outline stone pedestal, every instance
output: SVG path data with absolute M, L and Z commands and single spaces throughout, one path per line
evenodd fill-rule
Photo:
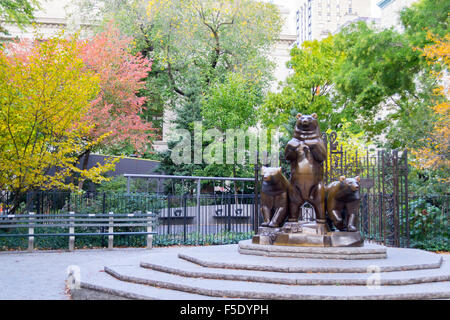
M 361 236 L 360 232 L 327 232 L 324 226 L 319 224 L 308 222 L 296 222 L 298 223 L 287 222 L 283 227 L 279 228 L 260 227 L 258 234 L 253 237 L 252 242 L 254 244 L 266 245 L 289 246 L 318 247 L 362 247 L 364 242 Z

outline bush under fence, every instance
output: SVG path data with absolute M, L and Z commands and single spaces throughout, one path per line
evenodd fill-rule
M 159 218 L 154 227 L 153 246 L 190 245 L 209 245 L 232 244 L 252 237 L 254 233 L 255 196 L 251 194 L 203 194 L 198 197 L 194 194 L 175 195 L 153 194 L 117 194 L 109 193 L 87 194 L 78 194 L 63 192 L 43 192 L 28 195 L 25 207 L 29 210 L 21 213 L 33 212 L 45 215 L 60 215 L 72 212 L 79 214 L 107 213 L 112 212 L 119 214 L 139 214 L 145 212 L 152 212 Z M 410 196 L 407 209 L 402 210 L 409 215 L 401 215 L 398 224 L 401 231 L 401 244 L 409 243 L 409 247 L 435 251 L 450 251 L 450 229 L 448 209 L 449 195 L 435 195 L 433 196 Z M 377 224 L 380 220 L 377 215 L 379 210 L 372 210 L 372 203 L 374 208 L 381 207 L 381 202 L 368 199 L 369 207 L 362 203 L 361 218 L 361 229 L 366 238 L 381 243 L 392 235 L 391 229 L 395 228 L 395 224 L 391 221 L 389 211 L 384 211 L 384 225 Z M 89 248 L 108 247 L 108 236 L 100 235 L 106 231 L 101 228 L 94 227 L 82 229 L 77 228 L 77 232 L 94 234 L 89 236 L 76 236 L 74 245 L 76 249 Z M 0 229 L 0 250 L 25 250 L 28 246 L 28 228 L 18 228 L 13 232 L 25 235 L 21 237 L 7 237 L 9 230 Z M 36 236 L 34 244 L 36 249 L 68 249 L 68 236 Z M 114 235 L 114 247 L 146 247 L 146 235 Z M 35 233 L 68 233 L 68 228 L 38 228 Z M 138 226 L 134 227 L 117 227 L 116 232 L 144 232 L 145 228 Z M 6 215 L 2 214 L 0 219 L 5 219 Z M 409 233 L 409 238 L 407 238 L 406 229 Z
M 410 247 L 434 251 L 450 251 L 450 236 L 449 195 L 434 195 L 430 196 L 418 196 L 410 197 L 409 202 L 409 235 Z M 406 219 L 402 222 L 406 224 Z
M 254 235 L 252 221 L 254 206 L 254 196 L 241 194 L 237 195 L 203 195 L 199 196 L 186 194 L 179 196 L 155 194 L 124 194 L 102 193 L 75 194 L 66 192 L 40 192 L 27 195 L 26 208 L 41 218 L 66 216 L 70 213 L 74 213 L 78 216 L 106 215 L 111 212 L 115 215 L 138 215 L 144 212 L 154 214 L 157 218 L 157 222 L 152 226 L 153 236 L 153 246 L 188 245 L 208 245 L 233 244 L 245 239 L 250 239 Z M 42 225 L 34 231 L 34 248 L 39 249 L 69 249 L 68 226 L 49 225 Z M 75 227 L 76 236 L 74 243 L 75 249 L 108 247 L 108 235 L 104 234 L 109 225 Z M 122 227 L 118 224 L 113 231 L 120 234 L 114 235 L 113 247 L 145 247 L 147 243 L 146 236 L 132 233 L 145 233 L 145 226 Z M 0 250 L 26 250 L 29 245 L 28 226 L 21 229 L 19 224 L 14 230 L 0 227 Z M 0 215 L 1 221 L 6 222 L 11 215 Z M 26 215 L 28 211 L 16 215 L 17 217 Z M 124 236 L 119 233 L 130 233 Z M 11 237 L 11 232 L 17 235 Z

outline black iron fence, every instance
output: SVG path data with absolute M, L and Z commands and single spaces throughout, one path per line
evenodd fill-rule
M 255 231 L 256 194 L 235 194 L 229 193 L 165 195 L 161 194 L 131 194 L 95 193 L 79 194 L 64 192 L 34 192 L 28 194 L 24 213 L 34 212 L 38 217 L 63 215 L 72 212 L 82 215 L 97 214 L 142 214 L 153 213 L 159 218 L 153 229 L 154 235 L 153 242 L 154 246 L 182 244 L 192 245 L 209 244 L 228 244 L 251 238 Z M 396 216 L 397 211 L 382 203 L 393 197 L 391 195 L 363 192 L 361 197 L 360 218 L 360 229 L 366 240 L 393 246 L 411 247 L 440 250 L 448 250 L 450 230 L 449 195 L 431 196 L 409 196 L 408 209 L 401 207 L 400 215 Z M 90 236 L 88 240 L 77 238 L 77 247 L 108 247 L 107 237 L 102 235 L 107 231 L 105 226 L 89 229 Z M 144 235 L 118 235 L 114 240 L 114 246 L 146 246 L 146 239 Z M 6 237 L 9 230 L 1 229 L 0 234 L 0 247 L 10 248 L 21 247 L 26 248 L 27 244 L 26 229 L 22 240 Z M 66 247 L 67 240 L 46 237 L 36 240 L 36 247 L 49 248 Z M 309 216 L 314 217 L 313 209 L 305 205 L 303 217 Z M 124 232 L 144 232 L 137 227 L 120 230 Z M 8 213 L 2 212 L 0 218 L 4 222 L 8 220 Z M 48 231 L 41 227 L 42 232 L 56 232 L 49 226 Z M 100 236 L 92 237 L 96 231 Z
M 187 245 L 216 244 L 228 244 L 251 238 L 254 233 L 255 201 L 255 194 L 247 194 L 240 192 L 228 193 L 232 189 L 219 187 L 215 192 L 208 194 L 194 194 L 187 192 L 180 194 L 148 193 L 131 193 L 127 194 L 103 193 L 39 192 L 29 192 L 20 212 L 16 212 L 14 217 L 4 210 L 0 215 L 0 220 L 8 225 L 8 220 L 24 214 L 33 213 L 39 217 L 65 215 L 72 213 L 79 215 L 109 214 L 118 215 L 125 215 L 154 214 L 158 218 L 152 229 L 154 246 L 161 246 L 182 244 Z M 27 248 L 27 229 L 19 230 L 0 229 L 0 248 Z M 121 228 L 123 235 L 119 235 L 114 238 L 114 247 L 127 246 L 147 246 L 146 234 L 138 235 L 143 227 Z M 101 225 L 97 228 L 89 228 L 89 239 L 83 240 L 79 233 L 75 246 L 79 248 L 88 247 L 108 247 L 106 227 Z M 35 247 L 40 248 L 58 249 L 67 247 L 67 230 L 60 229 L 61 236 L 49 236 L 35 241 Z M 40 233 L 56 233 L 55 228 L 49 225 L 47 229 L 41 226 Z M 17 232 L 23 232 L 24 236 L 19 238 Z M 14 233 L 15 237 L 10 237 L 7 233 Z M 99 237 L 94 237 L 96 231 Z
M 262 218 L 258 209 L 260 183 L 258 166 L 255 166 L 255 176 L 250 178 L 203 177 L 152 175 L 125 175 L 127 182 L 127 192 L 122 194 L 104 193 L 30 192 L 20 201 L 20 205 L 11 202 L 7 193 L 0 193 L 0 217 L 8 216 L 12 207 L 16 213 L 33 212 L 37 214 L 55 214 L 73 212 L 81 214 L 98 213 L 105 214 L 111 212 L 124 214 L 153 212 L 158 215 L 158 224 L 155 229 L 156 235 L 153 241 L 155 245 L 188 244 L 219 244 L 234 243 L 243 239 L 249 239 L 257 230 Z M 432 196 L 427 195 L 413 196 L 408 193 L 408 154 L 406 150 L 402 151 L 396 150 L 391 151 L 381 150 L 373 153 L 344 150 L 337 142 L 335 132 L 324 136 L 328 155 L 324 167 L 326 184 L 337 180 L 343 175 L 348 177 L 361 176 L 361 186 L 360 229 L 366 240 L 384 244 L 389 246 L 431 248 L 449 250 L 449 224 L 448 195 Z M 118 239 L 115 245 L 132 246 L 145 245 L 144 240 L 135 235 Z M 303 208 L 303 217 L 314 219 L 313 209 L 307 205 Z M 94 246 L 106 246 L 105 238 L 100 236 Z M 0 232 L 0 248 L 3 241 Z

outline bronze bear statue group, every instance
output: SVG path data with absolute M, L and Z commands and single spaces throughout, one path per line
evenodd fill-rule
M 293 136 L 285 148 L 285 159 L 290 163 L 291 171 L 290 181 L 283 174 L 281 168 L 262 167 L 261 213 L 264 221 L 261 226 L 273 228 L 281 227 L 287 219 L 290 222 L 298 222 L 300 218 L 300 207 L 306 203 L 311 204 L 315 212 L 317 225 L 325 232 L 329 226 L 334 227 L 340 231 L 354 232 L 358 230 L 357 225 L 360 196 L 359 192 L 360 184 L 359 176 L 352 178 L 340 177 L 339 181 L 333 182 L 325 186 L 323 181 L 324 173 L 324 168 L 323 164 L 327 157 L 326 148 L 321 135 L 316 114 L 308 115 L 298 114 Z

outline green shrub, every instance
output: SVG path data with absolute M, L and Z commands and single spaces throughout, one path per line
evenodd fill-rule
M 434 251 L 450 251 L 449 238 L 450 233 L 448 221 L 448 215 L 445 210 L 446 201 L 445 197 L 432 197 L 428 198 L 422 197 L 409 202 L 409 211 L 410 245 L 411 247 Z
M 190 233 L 185 236 L 183 234 L 165 235 L 153 235 L 153 247 L 159 247 L 182 245 L 192 246 L 211 245 L 235 244 L 242 240 L 250 239 L 255 234 L 252 232 L 223 232 L 221 233 L 204 235 L 197 233 Z M 44 237 L 35 237 L 35 248 L 46 250 L 58 250 L 60 249 L 67 250 L 69 239 L 65 236 L 46 236 Z M 107 236 L 102 236 L 81 236 L 75 237 L 75 249 L 99 248 L 107 246 Z M 114 247 L 132 247 L 137 248 L 142 247 L 146 247 L 146 235 L 123 235 L 114 237 Z M 8 238 L 0 236 L 0 251 L 11 250 L 26 250 L 28 245 L 27 237 L 20 237 Z M 50 228 L 46 229 L 40 229 L 39 233 L 62 233 L 67 232 L 67 228 Z M 75 232 L 99 232 L 99 228 L 76 228 Z M 118 228 L 116 232 L 127 232 L 131 228 Z M 19 232 L 26 234 L 29 230 L 23 229 Z M 140 231 L 135 228 L 132 231 Z

